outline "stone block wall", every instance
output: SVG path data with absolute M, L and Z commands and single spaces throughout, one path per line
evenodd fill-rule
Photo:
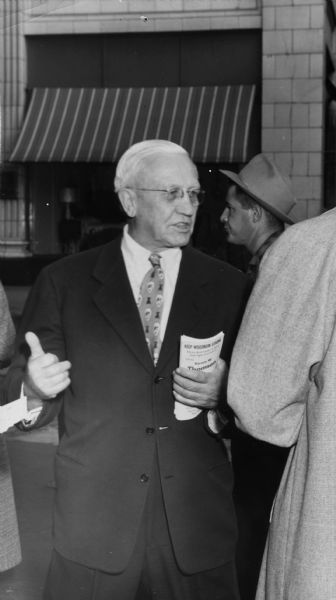
M 235 28 L 247 28 L 260 26 L 260 15 L 259 0 L 68 0 L 63 2 L 52 0 L 39 1 L 20 0 L 26 4 L 26 34 L 84 33 L 133 32 L 203 30 Z
M 324 118 L 325 8 L 325 0 L 262 0 L 263 56 L 262 145 L 263 151 L 271 154 L 278 164 L 290 175 L 298 201 L 294 215 L 298 220 L 319 214 L 323 204 L 323 152 L 324 136 L 323 132 Z

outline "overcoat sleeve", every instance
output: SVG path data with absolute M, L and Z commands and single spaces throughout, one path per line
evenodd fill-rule
M 5 291 L 0 281 L 0 369 L 10 359 L 12 354 L 14 350 L 15 330 L 13 322 L 11 316 Z
M 260 274 L 249 301 L 232 356 L 228 387 L 228 402 L 235 413 L 238 426 L 255 437 L 278 445 L 289 446 L 296 442 L 305 409 L 309 387 L 316 384 L 315 380 L 335 327 L 335 283 L 336 279 L 335 252 L 332 245 L 324 240 L 321 226 L 315 237 L 316 226 L 312 224 L 310 229 L 307 221 L 288 229 L 272 247 L 262 264 Z

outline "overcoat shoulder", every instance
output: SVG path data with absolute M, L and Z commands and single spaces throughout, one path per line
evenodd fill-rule
M 256 437 L 278 445 L 292 446 L 290 454 L 275 502 L 257 596 L 258 600 L 330 600 L 336 597 L 336 551 L 335 536 L 336 510 L 336 438 L 335 433 L 336 411 L 336 209 L 287 229 L 274 245 L 263 263 L 258 280 L 249 301 L 233 353 L 229 383 L 229 402 L 236 414 L 239 426 Z

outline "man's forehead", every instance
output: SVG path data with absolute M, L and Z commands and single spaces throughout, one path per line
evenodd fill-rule
M 196 168 L 194 164 L 190 158 L 188 154 L 180 153 L 166 153 L 162 152 L 155 155 L 154 154 L 147 157 L 143 161 L 145 168 L 158 170 L 181 164 L 189 164 L 191 168 Z
M 143 168 L 138 175 L 145 177 L 148 180 L 159 180 L 162 182 L 166 181 L 168 182 L 177 183 L 179 182 L 174 180 L 186 179 L 191 177 L 198 181 L 198 175 L 197 168 L 187 154 L 177 153 L 171 153 L 167 154 L 159 154 L 155 156 L 148 157 L 143 164 Z
M 240 204 L 240 199 L 242 198 L 251 199 L 249 195 L 244 192 L 238 185 L 234 184 L 229 187 L 226 198 L 226 201 L 229 205 L 229 203 Z
M 234 184 L 230 186 L 227 192 L 226 198 L 226 202 L 229 203 L 232 201 L 236 200 L 238 189 L 237 191 L 237 186 Z

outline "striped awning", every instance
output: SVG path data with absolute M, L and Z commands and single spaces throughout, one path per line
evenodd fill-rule
M 195 162 L 245 162 L 248 158 L 249 133 L 256 90 L 254 85 L 237 85 L 239 86 L 138 88 L 34 88 L 20 135 L 10 158 L 11 162 L 115 162 L 130 145 L 141 140 L 158 138 L 171 140 L 181 145 L 188 151 Z

